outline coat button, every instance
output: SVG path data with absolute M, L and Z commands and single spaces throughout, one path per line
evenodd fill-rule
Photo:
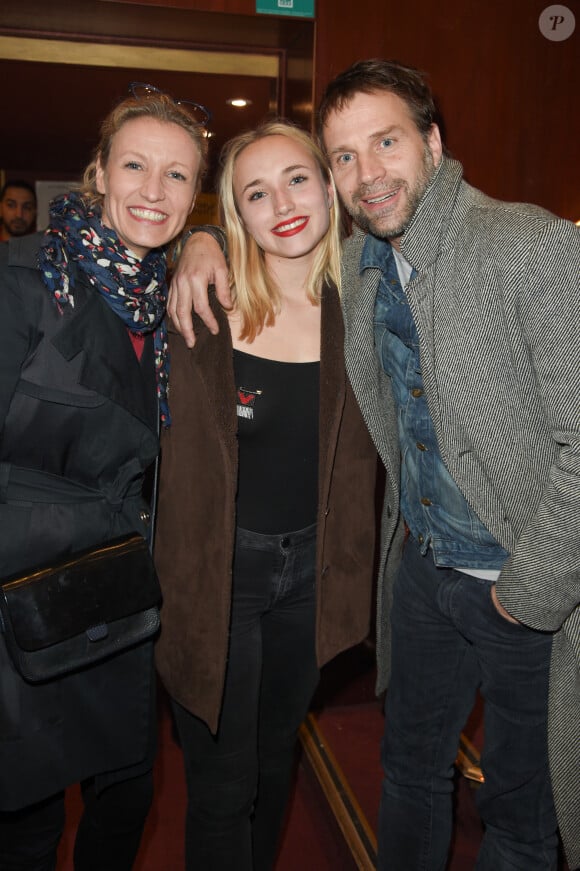
M 425 497 L 424 497 L 420 499 L 421 504 L 425 506 L 431 506 L 432 504 L 431 500 Z
M 426 451 L 428 450 L 426 446 L 422 443 L 421 442 L 417 442 L 416 445 L 417 449 L 421 451 Z
M 151 518 L 151 513 L 147 510 L 141 510 L 139 515 L 140 519 L 143 523 L 149 523 Z
M 414 398 L 418 398 L 422 396 L 423 394 L 423 390 L 419 388 L 415 388 L 411 390 L 411 394 Z
M 283 548 L 288 548 L 290 544 L 290 539 L 287 537 L 283 537 L 280 543 Z
M 424 540 L 424 536 L 421 534 L 420 534 L 417 536 L 417 540 L 419 544 L 423 544 Z

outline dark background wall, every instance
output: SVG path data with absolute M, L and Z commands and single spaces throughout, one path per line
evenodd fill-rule
M 302 67 L 298 74 L 307 84 L 295 91 L 286 78 L 280 89 L 279 110 L 308 124 L 307 101 L 316 104 L 329 78 L 357 59 L 378 56 L 395 58 L 427 71 L 444 120 L 445 139 L 452 154 L 463 162 L 468 180 L 494 196 L 536 202 L 572 220 L 580 219 L 579 160 L 580 114 L 578 110 L 580 6 L 579 0 L 564 0 L 576 16 L 576 31 L 565 41 L 551 42 L 541 34 L 537 20 L 551 0 L 442 0 L 409 0 L 405 3 L 388 0 L 316 0 L 315 22 L 255 14 L 255 0 L 88 0 L 73 7 L 63 0 L 4 0 L 0 14 L 0 34 L 43 36 L 68 31 L 74 16 L 74 31 L 96 34 L 104 41 L 130 35 L 135 42 L 155 40 L 154 20 L 162 20 L 172 40 L 216 47 L 248 45 L 279 51 L 290 69 L 293 60 Z M 8 99 L 14 87 L 4 81 L 1 99 Z M 304 45 L 313 46 L 312 57 L 304 57 Z M 33 114 L 34 108 L 18 106 L 19 113 Z M 7 165 L 2 159 L 0 136 L 0 168 Z M 292 56 L 293 47 L 300 43 L 299 51 Z M 309 27 L 310 41 L 303 35 Z
M 576 30 L 568 40 L 553 43 L 542 36 L 538 26 L 539 15 L 551 0 L 442 0 L 409 0 L 405 3 L 386 0 L 317 0 L 316 74 L 315 89 L 318 98 L 329 78 L 357 59 L 378 56 L 397 59 L 427 71 L 445 122 L 445 139 L 453 155 L 462 160 L 469 181 L 501 199 L 534 201 L 569 219 L 580 220 L 580 178 L 579 169 L 580 116 L 578 96 L 580 92 L 580 2 L 567 0 L 567 5 L 576 15 Z
M 314 100 L 316 104 L 328 80 L 350 63 L 366 57 L 394 58 L 428 71 L 445 124 L 445 138 L 452 154 L 463 161 L 468 179 L 496 197 L 536 202 L 566 217 L 580 220 L 580 179 L 578 154 L 580 139 L 580 0 L 564 0 L 577 19 L 575 33 L 563 42 L 550 41 L 541 34 L 538 24 L 539 16 L 552 0 L 406 0 L 316 0 L 315 72 Z M 193 3 L 195 9 L 254 15 L 255 0 L 204 0 Z M 175 4 L 192 8 L 192 0 L 171 0 Z

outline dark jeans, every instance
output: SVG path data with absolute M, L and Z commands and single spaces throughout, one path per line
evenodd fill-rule
M 212 736 L 205 723 L 177 705 L 173 705 L 184 755 L 188 792 L 186 836 L 186 868 L 194 871 L 267 871 L 273 865 L 290 787 L 297 730 L 307 711 L 319 676 L 315 655 L 315 569 L 316 527 L 282 535 L 263 535 L 238 529 L 234 563 L 233 595 L 228 662 L 221 715 L 217 736 Z
M 409 538 L 395 585 L 392 616 L 393 638 L 393 669 L 385 706 L 386 719 L 383 752 L 384 779 L 379 820 L 379 868 L 390 871 L 438 871 L 446 866 L 452 823 L 453 766 L 460 735 L 479 687 L 484 700 L 485 744 L 481 760 L 486 783 L 477 790 L 477 802 L 485 832 L 476 867 L 482 871 L 547 871 L 556 867 L 557 829 L 548 771 L 547 744 L 547 707 L 551 636 L 505 620 L 496 610 L 490 596 L 491 583 L 451 569 L 436 568 L 429 553 L 423 558 L 415 542 Z
M 138 851 L 142 833 L 152 800 L 153 788 L 152 771 L 143 775 L 111 785 L 96 796 L 92 779 L 82 784 L 84 811 L 75 840 L 74 859 L 74 871 L 130 871 Z M 65 823 L 64 792 L 21 811 L 0 814 L 0 871 L 52 871 L 56 868 L 57 850 Z

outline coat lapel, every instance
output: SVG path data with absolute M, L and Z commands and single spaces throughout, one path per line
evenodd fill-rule
M 319 504 L 327 504 L 331 473 L 346 396 L 346 382 L 344 364 L 344 325 L 337 291 L 334 286 L 326 285 L 323 290 L 321 304 L 320 396 L 319 427 L 320 436 L 319 441 Z
M 152 336 L 147 336 L 141 363 L 134 352 L 124 324 L 111 310 L 77 267 L 73 263 L 75 307 L 65 306 L 52 344 L 68 363 L 83 352 L 84 356 L 79 367 L 78 384 L 107 398 L 119 405 L 156 432 L 158 417 L 152 343 Z M 10 264 L 38 270 L 38 253 L 43 234 L 37 233 L 10 242 Z
M 439 164 L 427 189 L 401 241 L 402 254 L 418 273 L 407 288 L 407 295 L 421 342 L 421 368 L 430 401 L 430 412 L 436 429 L 440 430 L 440 414 L 439 389 L 435 374 L 439 361 L 435 355 L 435 333 L 440 326 L 446 329 L 448 321 L 437 324 L 435 314 L 438 307 L 441 313 L 441 297 L 450 295 L 450 285 L 451 277 L 444 272 L 445 259 L 441 257 L 443 240 L 447 240 L 453 225 L 461 227 L 465 219 L 465 207 L 458 203 L 458 196 L 462 180 L 462 167 L 458 162 L 445 158 Z M 438 338 L 437 345 L 440 356 L 441 342 Z
M 189 355 L 189 365 L 195 368 L 206 393 L 208 406 L 214 418 L 216 435 L 221 443 L 228 445 L 237 443 L 236 389 L 233 365 L 233 347 L 228 319 L 218 302 L 214 292 L 210 292 L 210 304 L 219 325 L 219 332 L 216 337 L 209 333 L 198 317 L 194 315 L 194 329 L 198 338 L 192 352 Z
M 156 429 L 155 394 L 152 366 L 141 365 L 134 352 L 124 324 L 109 308 L 104 300 L 91 288 L 79 281 L 75 288 L 75 307 L 73 315 L 66 318 L 66 323 L 53 340 L 53 345 L 68 362 L 82 352 L 84 356 L 79 375 L 79 382 L 83 387 L 101 394 L 125 409 L 152 429 Z M 152 337 L 147 337 L 143 363 L 150 359 Z
M 374 305 L 380 277 L 380 269 L 366 269 L 361 276 L 359 266 L 365 236 L 357 230 L 354 236 L 346 243 L 343 261 L 343 293 L 342 298 L 345 326 L 345 356 L 347 372 L 364 418 L 380 456 L 389 474 L 389 481 L 396 490 L 400 475 L 398 444 L 394 443 L 391 434 L 397 432 L 396 412 L 389 379 L 384 373 L 375 349 L 374 332 Z

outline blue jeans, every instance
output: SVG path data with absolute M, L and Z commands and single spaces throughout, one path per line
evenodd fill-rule
M 319 677 L 315 653 L 315 623 L 316 605 L 315 580 L 316 526 L 282 535 L 264 535 L 237 529 L 228 663 L 218 734 L 213 737 L 205 723 L 174 702 L 173 706 L 184 757 L 188 794 L 186 833 L 186 868 L 194 871 L 268 871 L 273 866 L 290 787 L 298 727 L 305 716 Z
M 477 791 L 477 802 L 485 832 L 476 867 L 482 871 L 546 871 L 557 867 L 557 827 L 548 770 L 547 743 L 547 707 L 551 636 L 503 619 L 491 601 L 491 583 L 448 569 L 435 567 L 430 553 L 422 557 L 417 543 L 408 538 L 395 584 L 392 617 L 393 639 L 392 676 L 385 703 L 386 724 L 382 750 L 384 774 L 379 820 L 379 869 L 386 871 L 440 871 L 446 864 L 452 825 L 453 768 L 461 731 L 472 708 L 478 687 L 484 700 L 485 734 L 482 766 L 486 782 Z

